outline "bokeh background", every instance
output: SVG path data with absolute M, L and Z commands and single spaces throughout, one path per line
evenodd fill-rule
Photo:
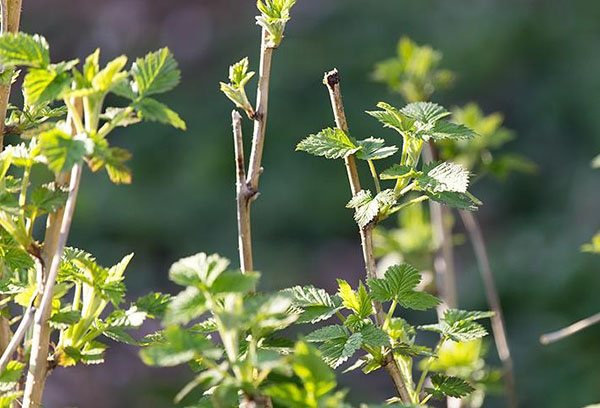
M 521 405 L 525 407 L 578 407 L 600 401 L 600 327 L 595 327 L 552 346 L 540 346 L 538 335 L 599 311 L 600 258 L 578 252 L 600 225 L 600 173 L 590 169 L 589 162 L 600 150 L 600 2 L 591 0 L 298 0 L 284 43 L 274 56 L 270 111 L 260 198 L 252 208 L 256 266 L 263 272 L 263 288 L 275 289 L 302 282 L 331 288 L 337 275 L 356 281 L 363 274 L 355 224 L 344 206 L 349 194 L 342 165 L 293 152 L 300 138 L 333 123 L 326 92 L 320 82 L 324 71 L 337 66 L 342 74 L 346 109 L 354 136 L 395 137 L 363 112 L 383 99 L 399 106 L 402 100 L 368 78 L 375 62 L 392 56 L 401 34 L 444 52 L 444 66 L 459 74 L 454 88 L 434 98 L 449 107 L 477 100 L 486 112 L 503 111 L 506 126 L 516 131 L 518 138 L 503 149 L 528 156 L 540 166 L 538 175 L 513 175 L 503 184 L 490 179 L 476 185 L 474 193 L 486 203 L 479 213 L 488 239 L 514 353 Z M 113 186 L 104 174 L 85 174 L 69 244 L 92 251 L 105 266 L 132 251 L 136 253 L 126 280 L 132 297 L 151 290 L 176 291 L 167 278 L 168 267 L 175 259 L 201 251 L 217 252 L 236 259 L 233 147 L 230 129 L 230 103 L 218 91 L 218 81 L 226 79 L 228 65 L 247 55 L 256 70 L 260 32 L 252 18 L 256 14 L 252 0 L 25 0 L 22 21 L 23 31 L 42 34 L 49 39 L 53 59 L 83 58 L 99 45 L 104 61 L 123 53 L 136 57 L 164 45 L 171 47 L 183 70 L 182 85 L 163 99 L 188 122 L 187 133 L 152 124 L 121 130 L 113 140 L 133 152 L 134 183 L 130 186 Z M 173 395 L 189 376 L 185 371 L 144 367 L 132 346 L 111 347 L 105 365 L 58 369 L 48 381 L 47 407 L 170 407 Z M 461 307 L 486 308 L 478 273 L 468 244 L 457 249 Z M 340 376 L 354 400 L 373 401 L 390 392 L 387 378 L 373 374 L 368 385 L 351 375 Z M 490 397 L 484 406 L 503 406 L 502 397 Z

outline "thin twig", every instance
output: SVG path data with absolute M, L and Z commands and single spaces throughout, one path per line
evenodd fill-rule
M 251 235 L 250 210 L 250 200 L 252 196 L 246 180 L 244 153 L 242 129 L 242 117 L 236 110 L 232 110 L 232 123 L 234 139 L 236 176 L 237 210 L 238 234 L 238 241 L 240 264 L 241 270 L 245 272 L 253 270 L 253 259 Z
M 446 208 L 434 201 L 430 199 L 430 214 L 432 227 L 433 239 L 437 247 L 434 257 L 434 268 L 436 275 L 436 285 L 440 296 L 443 301 L 443 306 L 455 309 L 458 305 L 458 299 L 456 283 L 456 276 L 454 266 L 454 254 L 452 238 L 452 233 L 446 222 L 448 213 Z M 425 162 L 432 162 L 435 158 L 434 147 L 429 143 L 425 143 L 423 151 L 423 155 Z M 437 313 L 441 313 L 440 309 Z
M 339 72 L 335 69 L 325 74 L 323 81 L 329 91 L 330 99 L 337 127 L 348 134 L 349 130 L 342 101 Z M 376 278 L 376 266 L 374 254 L 373 235 L 372 236 L 373 224 L 370 224 L 360 229 L 361 244 L 367 277 L 372 278 Z M 403 402 L 411 403 L 411 396 L 404 381 L 404 379 L 392 352 L 384 356 L 385 359 L 382 364 L 391 377 L 399 395 Z M 353 196 L 361 191 L 360 181 L 354 155 L 348 155 L 344 160 L 351 191 Z M 379 327 L 383 327 L 385 323 L 385 317 L 382 306 L 380 302 L 373 301 L 373 306 L 375 310 L 376 321 Z
M 12 336 L 10 341 L 3 353 L 0 359 L 0 374 L 6 369 L 7 365 L 23 339 L 33 320 L 36 309 L 34 305 L 35 296 L 33 296 L 29 305 L 23 314 L 22 319 L 16 331 Z
M 518 402 L 514 372 L 514 366 L 508 342 L 501 303 L 495 283 L 482 230 L 474 214 L 468 211 L 458 211 L 471 241 L 481 275 L 488 304 L 494 315 L 491 319 L 492 330 L 498 353 L 503 365 L 504 376 L 505 380 L 505 387 L 509 408 L 515 408 L 518 406 Z
M 273 48 L 268 46 L 267 36 L 268 37 L 267 31 L 263 28 L 262 32 L 260 62 L 257 92 L 256 111 L 254 117 L 254 127 L 249 167 L 247 181 L 253 191 L 258 191 L 258 186 L 260 174 L 262 173 L 261 166 L 267 120 L 269 88 L 271 67 Z
M 14 33 L 18 32 L 19 28 L 21 12 L 22 0 L 2 0 L 2 36 L 6 33 Z M 0 151 L 3 151 L 3 144 L 5 129 L 6 116 L 10 93 L 11 86 L 10 82 L 6 85 L 0 85 Z
M 576 333 L 600 322 L 600 312 L 591 316 L 576 322 L 564 328 L 557 331 L 546 334 L 540 336 L 540 342 L 545 345 L 553 343 L 563 339 Z

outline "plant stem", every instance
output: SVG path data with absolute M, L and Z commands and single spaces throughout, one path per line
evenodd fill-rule
M 377 194 L 381 192 L 381 186 L 380 188 L 379 178 L 376 169 L 372 160 L 368 160 L 368 163 L 371 174 L 373 178 Z
M 445 339 L 442 338 L 438 343 L 433 353 L 436 357 L 429 357 L 425 366 L 424 370 L 423 370 L 416 388 L 415 391 L 417 395 L 418 396 L 422 390 L 425 380 L 430 369 L 431 365 L 434 360 L 437 356 L 445 340 Z
M 2 373 L 6 368 L 9 361 L 11 360 L 14 353 L 20 344 L 24 337 L 26 332 L 30 326 L 33 321 L 33 318 L 36 310 L 33 304 L 35 299 L 35 295 L 31 300 L 31 302 L 27 308 L 24 313 L 21 321 L 17 329 L 10 340 L 0 359 L 0 373 Z
M 267 119 L 270 76 L 273 48 L 268 46 L 267 38 L 268 34 L 264 28 L 262 31 L 260 60 L 259 75 L 257 91 L 256 111 L 254 117 L 254 128 L 247 182 L 255 193 L 258 189 L 259 177 L 262 172 L 261 165 Z
M 458 211 L 471 241 L 484 285 L 485 292 L 490 309 L 494 312 L 494 316 L 491 318 L 492 330 L 498 353 L 503 365 L 505 380 L 505 386 L 508 403 L 509 408 L 516 408 L 518 403 L 514 373 L 514 367 L 507 338 L 502 308 L 490 263 L 485 242 L 481 228 L 475 216 L 472 212 L 464 211 Z
M 458 299 L 456 283 L 456 276 L 454 266 L 454 254 L 451 229 L 445 222 L 449 213 L 447 209 L 438 203 L 430 200 L 430 214 L 432 226 L 433 238 L 435 243 L 438 248 L 434 257 L 434 267 L 436 275 L 436 284 L 440 296 L 444 303 L 444 307 L 455 308 L 458 306 Z M 435 156 L 434 148 L 431 143 L 427 143 L 423 151 L 423 156 L 426 163 L 434 160 Z M 437 313 L 442 313 L 439 309 Z
M 237 210 L 238 234 L 238 245 L 241 271 L 253 271 L 253 259 L 251 235 L 250 210 L 250 202 L 252 194 L 246 181 L 242 127 L 242 117 L 236 110 L 232 110 L 232 123 L 234 139 L 236 176 Z
M 82 171 L 82 163 L 76 163 L 69 174 L 62 174 L 57 177 L 57 184 L 69 184 L 68 198 L 64 207 L 49 216 L 46 231 L 42 256 L 43 261 L 38 278 L 38 287 L 42 292 L 39 306 L 35 314 L 30 359 L 23 400 L 23 408 L 37 408 L 41 406 L 44 387 L 48 372 L 48 354 L 50 346 L 50 338 L 51 330 L 48 324 L 48 320 L 50 316 L 53 293 L 56 278 L 73 217 Z M 69 112 L 68 120 L 71 125 L 71 130 L 74 135 L 77 131 L 73 112 Z M 81 108 L 81 102 L 71 104 L 77 110 L 76 114 L 80 116 Z
M 2 34 L 9 33 L 18 33 L 20 21 L 22 0 L 2 0 Z M 9 100 L 11 86 L 10 82 L 6 85 L 0 85 L 0 151 L 3 151 L 3 142 L 5 130 L 5 124 L 6 116 Z
M 563 339 L 600 322 L 600 312 L 591 316 L 576 322 L 564 328 L 557 331 L 546 334 L 540 336 L 540 342 L 545 345 L 550 344 Z
M 323 83 L 328 89 L 336 124 L 338 128 L 348 134 L 349 130 L 343 105 L 340 84 L 340 76 L 338 71 L 335 69 L 324 74 Z M 368 278 L 377 278 L 374 253 L 373 236 L 373 225 L 372 223 L 360 229 L 360 234 L 363 257 L 365 264 L 366 274 Z M 411 396 L 407 387 L 404 379 L 392 352 L 385 354 L 382 364 L 391 377 L 402 401 L 408 403 L 412 402 Z M 344 160 L 351 191 L 353 196 L 357 194 L 361 189 L 360 181 L 354 155 L 348 155 Z M 376 321 L 379 327 L 383 327 L 385 323 L 385 316 L 382 306 L 380 302 L 373 301 Z

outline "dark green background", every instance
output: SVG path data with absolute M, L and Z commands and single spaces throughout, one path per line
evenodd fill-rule
M 368 78 L 374 63 L 392 55 L 401 34 L 444 51 L 444 65 L 459 74 L 455 88 L 434 98 L 447 107 L 477 100 L 487 112 L 502 111 L 519 138 L 504 148 L 535 159 L 541 169 L 536 176 L 514 175 L 504 185 L 489 179 L 476 186 L 474 193 L 486 203 L 479 213 L 489 242 L 515 357 L 521 407 L 580 407 L 600 400 L 600 327 L 593 328 L 553 346 L 540 346 L 537 336 L 599 310 L 600 258 L 579 253 L 578 248 L 600 227 L 600 173 L 589 168 L 589 162 L 600 150 L 600 2 L 589 0 L 377 0 L 298 0 L 284 43 L 274 56 L 271 98 L 260 200 L 252 207 L 256 265 L 263 273 L 264 289 L 309 282 L 330 288 L 338 275 L 355 282 L 363 274 L 356 227 L 344 205 L 349 196 L 343 166 L 293 151 L 300 138 L 333 123 L 326 92 L 320 82 L 324 71 L 336 67 L 340 69 L 349 123 L 355 137 L 379 136 L 393 141 L 395 137 L 362 112 L 383 99 L 399 106 L 402 100 Z M 100 45 L 104 61 L 122 53 L 137 56 L 167 44 L 179 59 L 183 73 L 182 85 L 163 99 L 188 122 L 186 133 L 150 123 L 119 131 L 112 141 L 133 151 L 134 185 L 113 186 L 104 174 L 85 173 L 70 243 L 93 252 L 107 266 L 133 250 L 136 254 L 126 279 L 132 295 L 152 290 L 176 291 L 167 278 L 168 265 L 180 257 L 207 250 L 236 258 L 233 150 L 229 116 L 232 105 L 218 92 L 218 81 L 225 79 L 228 65 L 248 54 L 253 69 L 257 68 L 259 29 L 254 24 L 254 1 L 230 0 L 77 0 L 24 0 L 23 31 L 41 33 L 50 41 L 53 60 L 83 58 Z M 114 347 L 105 365 L 58 370 L 48 382 L 47 407 L 172 407 L 170 398 L 189 376 L 184 371 L 146 368 L 131 347 Z M 461 305 L 465 307 L 486 308 L 480 282 L 468 245 L 458 249 Z M 368 386 L 356 376 L 340 376 L 354 400 L 373 401 L 391 395 L 388 378 L 373 373 Z M 485 406 L 503 406 L 502 398 L 490 398 Z

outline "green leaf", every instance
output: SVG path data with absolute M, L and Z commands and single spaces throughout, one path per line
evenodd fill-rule
M 167 328 L 164 332 L 164 342 L 159 343 L 142 349 L 140 353 L 142 359 L 146 364 L 154 366 L 175 366 L 189 361 L 200 355 L 203 351 L 214 347 L 213 343 L 203 335 L 197 334 L 193 334 L 182 328 L 173 326 Z
M 481 338 L 487 335 L 485 328 L 475 321 L 493 316 L 493 312 L 475 312 L 452 309 L 448 309 L 437 324 L 421 326 L 419 329 L 437 332 L 446 338 L 456 342 L 465 342 Z
M 229 271 L 225 271 L 215 279 L 210 288 L 211 293 L 215 294 L 230 293 L 247 293 L 255 290 L 260 274 L 256 272 L 250 272 L 244 273 L 238 270 L 233 270 Z
M 143 97 L 149 95 L 163 93 L 173 89 L 180 82 L 180 72 L 178 68 L 177 63 L 169 49 L 165 47 L 157 51 L 148 54 L 143 58 L 138 58 L 131 68 L 131 73 L 135 81 L 139 95 Z
M 254 109 L 249 101 L 245 91 L 245 86 L 249 80 L 253 77 L 255 73 L 251 71 L 248 71 L 249 62 L 247 57 L 229 67 L 229 83 L 220 82 L 220 89 L 236 106 L 242 109 L 251 117 L 254 115 Z
M 396 300 L 402 307 L 417 310 L 426 310 L 436 306 L 440 303 L 439 299 L 429 294 L 423 292 L 419 292 L 414 290 L 421 281 L 421 275 L 415 268 L 407 264 L 402 264 L 389 267 L 386 272 L 383 279 L 377 278 L 371 278 L 367 280 L 373 299 L 382 302 Z
M 30 197 L 31 203 L 40 213 L 52 213 L 63 207 L 65 204 L 68 196 L 67 192 L 58 187 L 54 183 L 49 185 L 40 186 L 33 190 Z
M 205 296 L 195 287 L 188 287 L 173 298 L 166 311 L 165 320 L 168 323 L 186 324 L 199 317 L 206 312 L 207 309 Z
M 350 139 L 343 131 L 337 128 L 327 128 L 315 135 L 311 135 L 299 143 L 296 148 L 297 151 L 304 151 L 312 155 L 324 157 L 330 159 L 337 159 L 346 157 L 358 151 L 361 148 L 355 144 Z
M 336 338 L 325 342 L 319 349 L 323 355 L 323 360 L 334 369 L 352 357 L 356 351 L 360 349 L 363 342 L 361 333 L 354 333 L 348 337 Z
M 127 72 L 122 71 L 127 63 L 127 57 L 123 55 L 112 60 L 101 70 L 95 75 L 91 82 L 93 89 L 100 92 L 105 93 L 111 90 L 127 77 Z
M 295 286 L 282 292 L 292 294 L 292 307 L 303 310 L 302 311 L 297 323 L 316 323 L 323 320 L 327 320 L 338 312 L 341 308 L 342 300 L 338 297 L 331 297 L 325 290 L 316 288 L 313 286 Z
M 393 166 L 383 171 L 380 175 L 380 179 L 384 180 L 401 179 L 413 176 L 415 171 L 412 167 L 398 164 L 394 164 Z
M 81 319 L 81 313 L 76 310 L 71 310 L 70 307 L 62 310 L 58 312 L 53 314 L 49 320 L 49 324 L 54 328 L 62 329 L 66 329 L 67 327 L 76 323 Z
M 257 7 L 261 13 L 261 15 L 256 17 L 257 24 L 261 26 L 268 34 L 266 38 L 268 47 L 277 48 L 281 43 L 285 29 L 286 24 L 290 18 L 290 11 L 297 0 L 257 0 Z
M 357 151 L 356 156 L 358 159 L 365 160 L 378 160 L 386 158 L 395 154 L 399 149 L 395 146 L 385 146 L 385 140 L 371 137 L 364 140 L 356 142 L 361 149 Z
M 427 137 L 432 139 L 436 141 L 447 139 L 456 140 L 466 140 L 474 138 L 477 134 L 472 130 L 463 125 L 450 122 L 446 121 L 442 121 L 436 123 L 431 130 L 425 131 L 422 134 L 423 137 Z
M 145 98 L 133 105 L 141 119 L 152 121 L 157 121 L 164 124 L 170 125 L 178 129 L 186 130 L 186 124 L 177 113 L 169 108 L 165 105 L 151 98 Z
M 71 77 L 68 72 L 61 72 L 54 69 L 43 69 L 31 68 L 24 79 L 23 88 L 26 104 L 30 106 L 34 106 L 53 101 L 60 98 L 65 91 L 69 89 L 71 82 Z
M 426 165 L 423 171 L 424 174 L 416 177 L 417 184 L 421 189 L 436 193 L 448 191 L 462 193 L 466 193 L 469 183 L 469 172 L 461 165 L 449 162 L 444 162 L 440 164 L 434 163 Z
M 414 103 L 410 103 L 400 110 L 401 114 L 411 119 L 424 123 L 434 123 L 451 114 L 446 109 L 439 105 L 431 102 L 416 102 Z
M 38 35 L 31 35 L 19 32 L 14 34 L 10 33 L 3 34 L 0 38 L 0 64 L 10 66 L 15 66 L 20 65 L 38 68 L 44 68 L 49 65 L 49 47 L 45 38 Z
M 389 337 L 382 329 L 371 323 L 365 325 L 360 329 L 360 333 L 362 337 L 363 343 L 371 347 L 390 347 L 390 342 Z
M 483 204 L 475 197 L 469 193 L 463 193 L 448 191 L 439 192 L 435 192 L 425 191 L 426 195 L 431 199 L 444 205 L 462 210 L 477 211 L 478 207 Z
M 210 287 L 217 277 L 223 273 L 228 268 L 230 261 L 216 254 L 208 255 L 205 253 L 201 253 L 181 259 L 172 265 L 169 272 L 169 276 L 171 280 L 178 284 L 186 286 L 190 286 L 203 284 Z
M 382 123 L 384 127 L 392 128 L 401 134 L 411 129 L 414 121 L 405 116 L 398 110 L 392 106 L 384 102 L 380 102 L 376 105 L 384 111 L 367 111 L 366 113 L 375 118 Z
M 103 335 L 117 342 L 133 345 L 138 345 L 137 341 L 122 327 L 109 327 L 102 332 Z
M 385 211 L 395 203 L 396 199 L 393 189 L 386 189 L 377 194 L 374 198 L 371 196 L 371 192 L 367 190 L 361 190 L 347 203 L 346 208 L 355 208 L 355 213 L 354 218 L 358 225 L 362 228 L 364 227 L 374 220 L 375 220 L 378 215 Z
M 441 400 L 448 396 L 448 397 L 461 398 L 467 396 L 475 390 L 470 384 L 461 378 L 439 374 L 435 374 L 431 376 L 432 388 L 426 388 L 426 391 L 430 392 L 435 398 Z
M 323 342 L 337 338 L 348 337 L 350 334 L 347 328 L 343 326 L 337 325 L 332 325 L 323 327 L 312 332 L 306 336 L 306 341 L 311 342 Z
M 155 292 L 150 293 L 137 299 L 133 304 L 136 308 L 146 313 L 149 317 L 154 318 L 161 318 L 163 317 L 172 298 L 171 295 Z
M 42 154 L 46 157 L 49 169 L 53 171 L 57 175 L 71 169 L 76 164 L 82 162 L 84 157 L 89 153 L 89 148 L 85 141 L 73 138 L 69 135 L 56 127 L 52 129 L 44 132 L 40 136 L 40 146 Z
M 369 317 L 372 313 L 372 309 L 371 298 L 361 281 L 357 292 L 353 291 L 349 284 L 345 280 L 339 279 L 337 281 L 339 286 L 338 293 L 343 302 L 344 307 L 353 311 L 361 320 Z

